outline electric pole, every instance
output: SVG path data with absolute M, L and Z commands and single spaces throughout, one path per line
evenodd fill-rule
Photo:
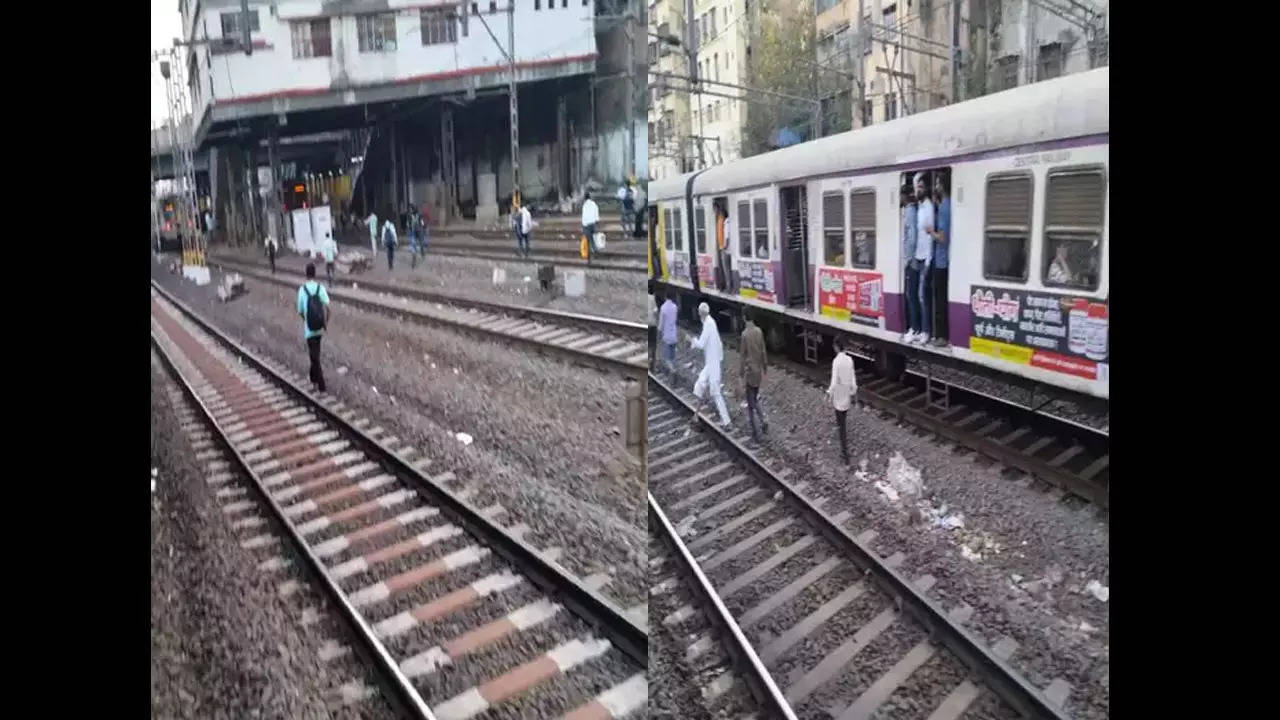
M 192 144 L 194 129 L 184 80 L 184 64 L 178 47 L 169 50 L 153 53 L 153 59 L 159 59 L 161 76 L 166 80 L 166 94 L 169 113 L 172 165 L 179 202 L 178 222 L 183 241 L 183 266 L 204 267 L 206 240 L 198 224 L 198 209 L 195 197 L 195 179 Z M 181 123 L 186 119 L 185 128 Z
M 241 18 L 241 40 L 243 50 L 246 56 L 252 55 L 252 48 L 250 20 L 248 5 L 248 0 L 240 0 Z
M 508 44 L 507 51 L 509 66 L 509 112 L 512 176 L 512 209 L 520 207 L 520 173 L 519 150 L 519 124 L 516 67 L 514 42 L 515 38 L 514 26 L 515 22 L 515 0 L 508 0 Z
M 628 170 L 627 175 L 629 177 L 634 174 L 636 152 L 635 131 L 635 119 L 634 114 L 636 87 L 635 80 L 635 53 L 632 23 L 633 19 L 633 0 L 626 0 L 627 4 L 624 23 L 624 33 L 626 42 L 627 68 L 626 72 L 627 86 L 625 113 L 628 125 L 627 140 L 627 151 L 625 166 Z

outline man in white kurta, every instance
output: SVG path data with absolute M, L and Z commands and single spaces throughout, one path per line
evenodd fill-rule
M 698 309 L 703 328 L 700 336 L 692 340 L 692 348 L 704 350 L 704 365 L 696 381 L 694 388 L 694 395 L 702 400 L 708 390 L 719 412 L 721 427 L 730 426 L 730 418 L 721 391 L 721 365 L 723 357 L 723 349 L 716 322 L 710 315 L 709 306 L 705 303 L 700 303 Z

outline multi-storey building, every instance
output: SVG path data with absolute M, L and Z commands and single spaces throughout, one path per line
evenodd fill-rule
M 1108 2 L 1041 0 L 816 0 L 817 62 L 828 68 L 823 101 L 830 132 L 882 122 L 972 97 L 1106 64 Z M 831 121 L 848 111 L 849 121 Z

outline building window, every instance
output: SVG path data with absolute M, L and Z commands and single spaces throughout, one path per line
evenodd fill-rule
M 714 74 L 716 80 L 719 81 L 720 77 L 720 66 L 719 57 L 718 53 L 716 53 L 713 60 Z
M 367 14 L 357 15 L 358 46 L 359 52 L 365 53 L 374 52 L 394 52 L 396 48 L 395 13 L 381 13 L 379 14 Z
M 994 83 L 994 91 L 1000 91 L 1010 89 L 1018 86 L 1017 78 L 1019 62 L 1019 56 L 1015 55 L 1011 55 L 1000 58 L 996 61 Z
M 242 19 L 242 13 L 238 12 L 223 13 L 220 15 L 222 34 L 223 38 L 239 38 L 242 31 L 241 23 Z M 249 28 L 250 32 L 260 32 L 260 27 L 259 14 L 257 10 L 250 10 L 248 14 L 249 18 Z
M 845 228 L 845 199 L 842 192 L 826 192 L 822 195 L 824 263 L 829 266 L 845 267 L 846 257 Z
M 988 177 L 986 191 L 983 266 L 984 278 L 1024 282 L 1027 278 L 1032 205 L 1033 178 L 1030 173 L 992 175 Z
M 767 259 L 769 255 L 768 224 L 767 202 L 763 199 L 753 200 L 753 231 L 755 243 L 755 254 L 757 258 Z
M 862 126 L 868 126 L 873 124 L 873 104 L 870 98 L 862 101 L 860 105 L 861 117 Z
M 716 15 L 713 7 L 708 16 L 709 26 L 709 33 L 711 38 L 713 39 L 717 36 Z
M 1102 234 L 1105 221 L 1106 181 L 1101 167 L 1072 167 L 1051 170 L 1047 176 L 1044 215 L 1044 245 L 1042 278 L 1045 285 L 1096 291 L 1099 284 Z
M 293 58 L 298 59 L 317 57 L 328 57 L 332 55 L 331 43 L 330 20 L 325 18 L 310 20 L 290 22 L 291 39 Z
M 875 268 L 876 221 L 875 189 L 860 189 L 853 191 L 850 197 L 851 216 L 852 256 L 852 266 L 856 268 L 871 269 Z
M 1039 47 L 1037 80 L 1045 80 L 1062 76 L 1062 48 L 1060 43 L 1050 43 Z
M 739 257 L 744 258 L 749 258 L 752 256 L 751 245 L 751 219 L 750 204 L 746 201 L 742 201 L 738 203 L 738 217 Z
M 562 0 L 562 4 L 561 5 L 562 9 L 567 8 L 568 4 L 568 0 Z
M 541 0 L 534 0 L 534 9 L 536 10 L 540 10 L 541 8 Z M 555 0 L 549 0 L 552 2 Z
M 457 43 L 457 23 L 452 8 L 426 8 L 420 11 L 420 32 L 423 45 L 448 44 Z
M 885 99 L 885 120 L 889 121 L 895 118 L 897 114 L 897 94 L 891 91 L 886 94 Z

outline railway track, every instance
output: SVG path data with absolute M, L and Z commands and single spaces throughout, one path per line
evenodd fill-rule
M 640 323 L 497 302 L 469 299 L 402 286 L 341 280 L 328 290 L 333 299 L 365 310 L 404 317 L 424 324 L 445 326 L 491 339 L 495 338 L 558 355 L 593 366 L 641 377 L 647 372 L 648 354 L 646 326 Z M 282 270 L 273 275 L 261 267 L 215 258 L 215 264 L 257 281 L 295 288 L 303 282 L 304 276 Z
M 649 566 L 651 570 L 650 609 L 660 621 L 653 629 L 651 675 L 682 678 L 680 682 L 653 687 L 649 710 L 652 715 L 686 718 L 795 718 L 749 643 L 659 505 L 649 496 Z
M 902 552 L 880 555 L 872 550 L 876 532 L 868 529 L 855 537 L 847 527 L 848 511 L 832 516 L 821 510 L 828 498 L 806 498 L 807 483 L 770 468 L 654 376 L 649 377 L 649 491 L 725 608 L 729 611 L 797 717 L 852 720 L 883 716 L 944 720 L 959 718 L 1065 718 L 1062 708 L 1068 689 L 1056 680 L 1043 691 L 1030 685 L 1006 663 L 1018 644 L 1011 638 L 998 638 L 989 646 L 964 627 L 973 610 L 964 604 L 945 610 L 927 594 L 936 580 L 928 575 L 909 579 L 896 570 L 906 559 Z M 654 687 L 684 679 L 654 676 Z
M 488 710 L 528 717 L 604 718 L 639 717 L 646 698 L 647 636 L 644 629 L 597 592 L 608 576 L 578 579 L 554 562 L 559 550 L 538 551 L 520 539 L 528 527 L 498 525 L 502 507 L 478 508 L 467 502 L 468 490 L 449 490 L 453 475 L 355 415 L 330 396 L 304 391 L 295 375 L 259 359 L 208 324 L 152 282 L 152 342 L 210 427 L 211 442 L 229 456 L 223 471 L 210 475 L 230 521 L 247 530 L 258 527 L 250 511 L 259 506 L 284 530 L 297 557 L 314 573 L 326 601 L 344 616 L 387 687 L 412 716 L 461 719 L 484 716 Z M 288 564 L 286 557 L 268 557 L 261 567 L 268 571 Z M 286 597 L 302 590 L 297 583 L 284 582 L 278 591 Z M 258 533 L 245 542 L 267 549 L 273 543 Z M 236 490 L 235 477 L 248 479 L 243 493 Z
M 898 380 L 880 375 L 871 353 L 854 353 L 859 400 L 887 414 L 1020 471 L 1109 512 L 1109 433 L 1030 407 L 913 370 L 906 371 Z M 771 368 L 788 373 L 824 389 L 830 380 L 829 369 L 770 354 Z M 737 347 L 738 336 L 723 335 L 725 341 Z M 686 332 L 696 331 L 685 325 Z

